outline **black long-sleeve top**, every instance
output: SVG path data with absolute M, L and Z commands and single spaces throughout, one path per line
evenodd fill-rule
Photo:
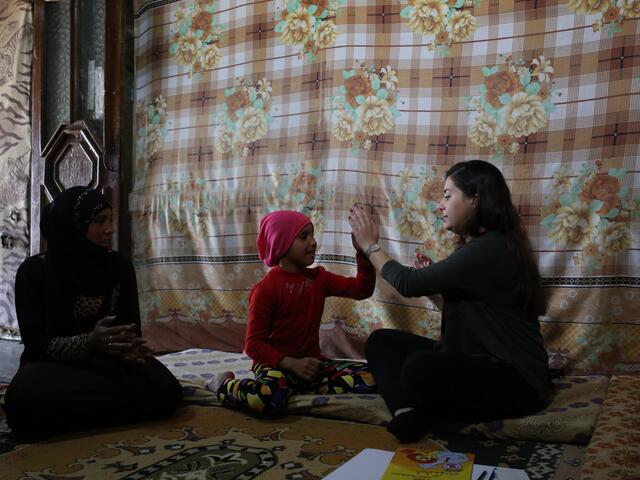
M 112 251 L 108 256 L 112 270 L 113 285 L 108 286 L 106 290 L 101 292 L 88 290 L 81 285 L 75 285 L 53 268 L 47 268 L 46 254 L 36 255 L 25 260 L 19 268 L 16 277 L 16 311 L 22 339 L 25 346 L 21 359 L 21 364 L 36 360 L 73 361 L 81 360 L 87 356 L 87 335 L 94 327 L 97 321 L 107 315 L 117 315 L 117 324 L 123 325 L 135 323 L 138 336 L 141 336 L 140 319 L 136 278 L 132 263 Z
M 382 276 L 402 295 L 408 297 L 442 294 L 443 299 L 441 348 L 449 352 L 462 353 L 495 360 L 512 365 L 539 395 L 541 399 L 546 399 L 552 389 L 548 369 L 548 358 L 540 331 L 537 312 L 524 310 L 513 292 L 519 272 L 515 252 L 508 247 L 506 235 L 496 231 L 489 231 L 479 237 L 471 240 L 444 260 L 419 269 L 404 266 L 394 260 L 388 261 L 382 268 Z

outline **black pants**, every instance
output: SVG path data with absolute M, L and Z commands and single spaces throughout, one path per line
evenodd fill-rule
M 543 408 L 545 404 L 512 366 L 466 355 L 442 352 L 435 349 L 436 343 L 432 340 L 403 331 L 388 329 L 373 331 L 366 344 L 366 357 L 379 390 L 392 414 L 398 409 L 410 407 L 419 409 L 427 425 L 449 422 L 475 422 L 528 415 Z
M 8 425 L 19 440 L 33 441 L 58 433 L 162 418 L 171 415 L 182 400 L 182 392 L 180 384 L 164 365 L 154 359 L 142 364 L 123 363 L 110 357 L 81 363 L 61 363 L 32 361 L 21 366 L 7 389 L 4 408 Z

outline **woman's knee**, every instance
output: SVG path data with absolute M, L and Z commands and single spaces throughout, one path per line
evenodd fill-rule
M 166 414 L 171 414 L 181 403 L 183 398 L 182 387 L 180 383 L 174 378 L 169 378 L 155 387 L 158 392 L 158 398 L 161 405 Z
M 400 381 L 404 395 L 414 406 L 418 406 L 425 401 L 425 398 L 435 396 L 439 390 L 449 388 L 446 382 L 439 364 L 437 354 L 425 351 L 426 352 L 416 352 L 408 356 L 399 373 Z
M 44 418 L 46 418 L 48 410 L 48 393 L 45 386 L 39 384 L 36 377 L 28 370 L 21 368 L 14 377 L 5 394 L 5 396 L 3 408 L 5 412 L 8 426 L 15 432 L 28 432 Z
M 147 409 L 152 416 L 156 417 L 169 416 L 179 407 L 183 399 L 182 386 L 173 375 L 154 377 L 152 381 L 141 381 L 139 389 L 131 393 L 136 397 L 136 401 L 142 405 L 144 409 Z
M 374 330 L 367 339 L 365 346 L 365 356 L 370 363 L 372 357 L 375 358 L 383 347 L 384 346 L 389 335 L 390 329 L 383 328 L 383 329 Z
M 396 329 L 384 328 L 379 329 L 375 330 L 369 335 L 367 343 L 370 342 L 374 342 L 374 343 L 382 341 L 384 342 L 386 338 L 393 334 Z
M 5 410 L 36 410 L 40 407 L 46 406 L 49 389 L 46 382 L 46 373 L 38 368 L 36 364 L 28 364 L 25 366 L 21 367 L 13 378 L 5 394 Z

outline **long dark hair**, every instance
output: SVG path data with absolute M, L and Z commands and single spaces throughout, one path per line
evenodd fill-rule
M 514 292 L 521 301 L 525 309 L 531 309 L 540 315 L 546 312 L 547 304 L 537 263 L 532 253 L 530 242 L 523 223 L 512 201 L 510 191 L 500 170 L 492 164 L 481 160 L 473 160 L 456 163 L 446 172 L 446 176 L 468 197 L 477 197 L 477 206 L 463 227 L 464 232 L 472 236 L 479 236 L 484 229 L 501 231 L 507 238 L 508 246 L 516 252 L 519 269 L 522 274 L 518 276 Z

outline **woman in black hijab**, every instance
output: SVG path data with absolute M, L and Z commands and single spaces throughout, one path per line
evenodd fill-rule
M 6 392 L 4 408 L 8 424 L 17 437 L 32 440 L 63 432 L 122 423 L 155 419 L 169 416 L 181 402 L 181 387 L 171 373 L 153 357 L 141 336 L 140 320 L 135 272 L 132 263 L 111 250 L 112 218 L 111 207 L 100 192 L 87 187 L 73 187 L 61 193 L 43 212 L 41 231 L 47 242 L 47 252 L 26 259 L 18 270 L 16 278 L 16 308 L 21 335 L 25 346 L 19 369 Z

